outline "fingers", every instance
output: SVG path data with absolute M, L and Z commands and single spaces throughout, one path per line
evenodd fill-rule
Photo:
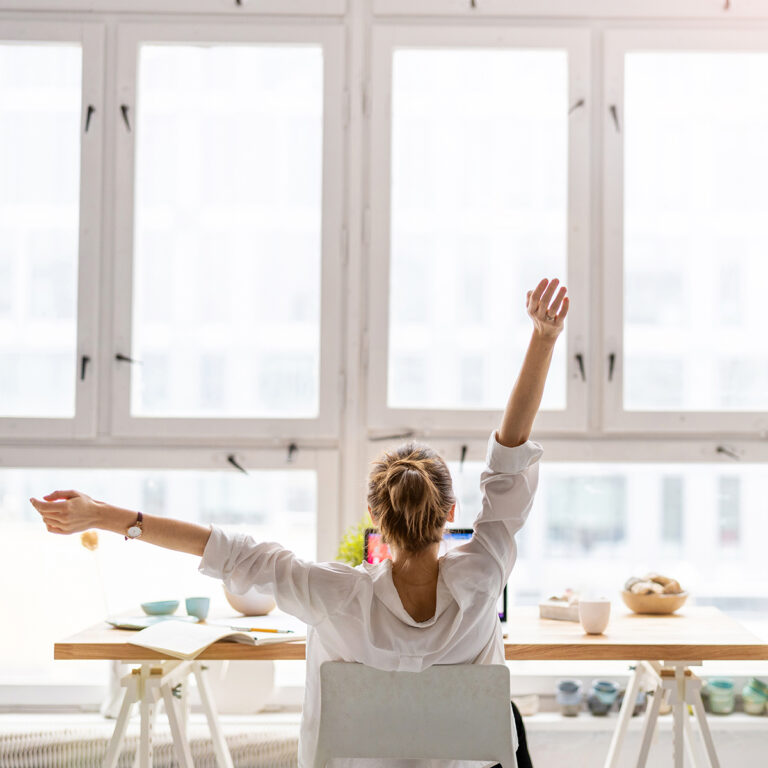
M 547 286 L 548 282 L 546 279 L 542 279 L 533 292 L 530 298 L 529 305 L 529 309 L 534 312 L 537 310 L 541 297 Z
M 559 283 L 559 279 L 552 279 L 549 283 L 540 300 L 539 306 L 539 310 L 543 311 L 544 315 L 549 314 L 548 309 L 550 303 Z
M 66 505 L 59 502 L 46 502 L 38 500 L 34 498 L 30 498 L 30 501 L 41 514 L 52 512 L 55 514 L 63 509 Z
M 554 300 L 547 310 L 547 314 L 550 316 L 556 316 L 560 310 L 561 304 L 564 298 L 567 291 L 566 287 L 562 286 L 558 292 Z
M 66 535 L 67 532 L 55 525 L 46 522 L 46 527 L 49 532 L 58 534 L 62 534 Z
M 58 499 L 69 499 L 77 497 L 79 493 L 73 490 L 57 490 L 43 497 L 45 499 L 48 501 L 52 501 Z
M 569 297 L 564 297 L 562 307 L 557 316 L 557 321 L 560 322 L 565 318 L 568 312 L 569 306 Z

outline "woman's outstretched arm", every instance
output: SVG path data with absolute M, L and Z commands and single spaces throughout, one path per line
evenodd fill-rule
M 564 320 L 569 308 L 569 300 L 564 286 L 555 294 L 559 281 L 543 279 L 533 291 L 528 291 L 526 298 L 526 309 L 534 324 L 534 330 L 519 375 L 508 400 L 496 439 L 503 445 L 513 447 L 528 441 L 534 420 L 539 408 L 556 340 L 563 328 Z
M 41 500 L 33 498 L 29 500 L 41 515 L 49 531 L 54 533 L 69 534 L 96 528 L 123 534 L 137 521 L 138 512 L 117 507 L 92 499 L 86 495 L 73 490 L 51 492 Z M 143 515 L 141 540 L 162 547 L 195 555 L 202 556 L 212 530 L 208 526 L 152 515 Z

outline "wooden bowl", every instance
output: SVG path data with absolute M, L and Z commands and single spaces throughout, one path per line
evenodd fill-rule
M 671 614 L 680 608 L 686 601 L 688 596 L 688 592 L 683 592 L 676 594 L 637 594 L 627 591 L 622 591 L 621 594 L 623 600 L 629 609 L 636 613 L 643 614 Z

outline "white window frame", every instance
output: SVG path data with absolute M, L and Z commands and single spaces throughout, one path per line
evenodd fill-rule
M 15 43 L 80 43 L 82 59 L 80 153 L 78 260 L 77 271 L 76 344 L 74 365 L 71 372 L 75 379 L 75 414 L 73 418 L 23 417 L 0 417 L 0 437 L 13 439 L 40 438 L 76 439 L 94 437 L 96 433 L 98 377 L 98 297 L 102 217 L 102 163 L 105 114 L 104 103 L 104 25 L 93 23 L 20 22 L 0 20 L 0 41 Z M 96 108 L 91 117 L 88 132 L 84 131 L 89 104 Z M 88 357 L 84 379 L 80 375 L 84 356 Z
M 605 31 L 603 69 L 604 75 L 603 134 L 603 241 L 604 245 L 603 272 L 603 347 L 605 354 L 603 401 L 603 426 L 605 434 L 628 433 L 684 434 L 689 433 L 753 434 L 768 435 L 768 413 L 737 411 L 626 411 L 623 404 L 623 279 L 624 275 L 623 262 L 624 181 L 623 174 L 624 118 L 624 56 L 629 51 L 768 51 L 768 29 L 716 30 L 624 29 Z M 610 354 L 615 355 L 613 377 L 608 379 Z M 612 105 L 615 109 L 621 130 L 616 130 L 611 109 Z
M 567 283 L 570 294 L 582 309 L 567 320 L 565 337 L 567 373 L 567 394 L 565 410 L 540 412 L 536 421 L 537 434 L 548 432 L 580 433 L 587 429 L 587 386 L 580 373 L 576 354 L 582 354 L 585 372 L 588 366 L 589 314 L 588 310 L 590 214 L 589 191 L 590 163 L 590 34 L 587 30 L 495 27 L 376 26 L 373 31 L 370 123 L 369 254 L 369 308 L 368 425 L 372 434 L 381 431 L 412 431 L 422 435 L 457 434 L 477 435 L 488 432 L 497 425 L 504 403 L 499 403 L 499 410 L 399 409 L 387 407 L 389 312 L 391 125 L 392 60 L 395 48 L 467 48 L 564 49 L 568 55 L 569 105 L 583 100 L 583 106 L 574 110 L 569 117 L 568 159 Z
M 204 438 L 275 438 L 297 435 L 331 438 L 338 434 L 342 378 L 339 338 L 342 332 L 342 312 L 341 289 L 343 249 L 344 85 L 344 38 L 341 26 L 328 24 L 313 26 L 279 26 L 258 21 L 250 25 L 154 24 L 121 24 L 118 28 L 117 67 L 117 103 L 128 105 L 131 122 L 130 132 L 121 122 L 116 127 L 116 157 L 113 322 L 111 434 L 121 437 L 148 437 L 160 434 L 169 437 Z M 204 418 L 138 417 L 130 415 L 131 364 L 115 360 L 115 354 L 131 355 L 132 315 L 134 162 L 136 83 L 139 44 L 146 43 L 209 44 L 305 44 L 322 46 L 324 72 L 322 178 L 322 220 L 319 408 L 318 418 Z
M 710 19 L 719 23 L 728 18 L 767 18 L 768 10 L 762 0 L 742 0 L 738 3 L 706 2 L 699 0 L 514 0 L 430 0 L 371 0 L 374 16 L 451 16 L 480 19 L 490 17 L 500 18 L 507 17 L 529 18 L 608 19 L 624 18 L 641 19 L 649 18 L 664 19 Z
M 232 0 L 4 0 L 3 7 L 7 9 L 68 12 L 77 11 L 91 12 L 163 13 L 161 12 L 192 14 L 225 14 L 235 17 L 274 14 L 286 15 L 343 16 L 346 8 L 346 0 L 259 0 L 255 2 L 244 0 L 239 4 Z

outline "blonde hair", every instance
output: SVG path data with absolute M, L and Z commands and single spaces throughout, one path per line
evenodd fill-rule
M 386 452 L 374 462 L 369 478 L 368 497 L 372 518 L 379 528 L 384 542 L 393 544 L 398 550 L 413 553 L 441 540 L 442 531 L 455 500 L 450 473 L 445 462 L 434 450 L 423 444 L 415 442 L 409 442 L 393 450 Z

